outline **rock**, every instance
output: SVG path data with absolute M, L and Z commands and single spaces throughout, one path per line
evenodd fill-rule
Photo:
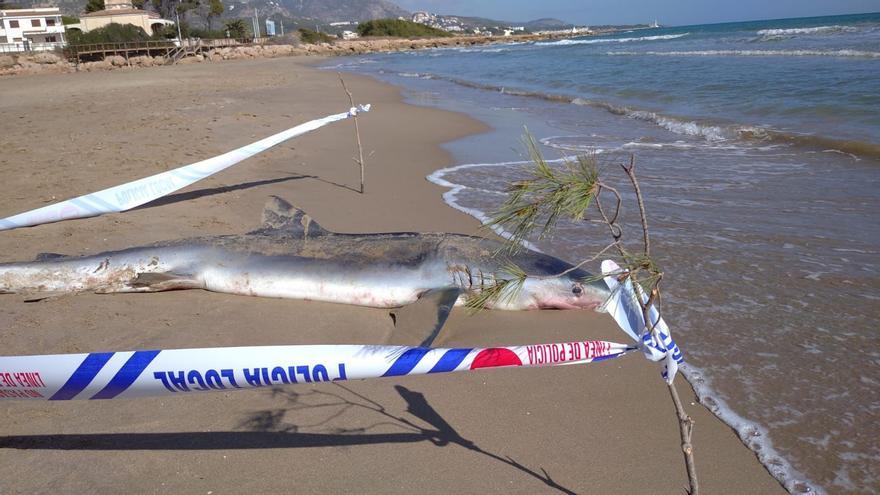
M 41 64 L 56 64 L 62 61 L 61 57 L 53 53 L 49 52 L 40 52 L 33 56 L 34 62 Z
M 113 66 L 120 67 L 128 65 L 127 61 L 124 57 L 116 55 L 112 55 L 105 58 L 106 62 Z
M 108 70 L 112 68 L 112 64 L 106 60 L 100 60 L 102 61 L 88 62 L 81 64 L 81 68 L 87 71 L 93 71 Z
M 11 56 L 6 55 L 2 55 L 0 58 L 0 69 L 10 69 L 16 65 L 15 59 Z
M 138 56 L 130 59 L 132 65 L 144 67 L 149 67 L 154 65 L 154 61 L 153 57 L 147 56 Z

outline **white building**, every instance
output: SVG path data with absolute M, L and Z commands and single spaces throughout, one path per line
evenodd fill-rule
M 420 11 L 422 12 L 415 12 L 412 16 L 411 21 L 417 23 L 428 25 L 436 21 L 437 16 L 428 12 Z
M 0 10 L 0 52 L 14 52 L 52 50 L 66 45 L 65 32 L 59 8 L 31 8 L 29 9 L 20 9 Z

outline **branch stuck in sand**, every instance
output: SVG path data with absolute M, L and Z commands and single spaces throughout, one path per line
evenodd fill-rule
M 353 160 L 359 165 L 360 171 L 360 193 L 364 195 L 365 189 L 365 165 L 361 140 L 357 113 L 353 117 L 355 125 L 356 135 L 358 150 L 358 158 Z M 342 76 L 339 72 L 338 74 L 341 84 L 349 99 L 351 107 L 355 109 L 355 105 L 352 94 L 348 89 Z

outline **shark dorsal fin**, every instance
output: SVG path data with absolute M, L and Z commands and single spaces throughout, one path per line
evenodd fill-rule
M 263 210 L 260 232 L 266 233 L 273 232 L 311 237 L 329 234 L 330 232 L 324 229 L 305 212 L 276 196 L 270 196 Z

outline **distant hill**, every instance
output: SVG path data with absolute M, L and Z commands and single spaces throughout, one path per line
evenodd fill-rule
M 528 30 L 549 30 L 571 28 L 573 25 L 558 19 L 552 18 L 543 18 L 522 23 Z
M 252 13 L 254 8 L 258 9 L 260 16 L 278 14 L 285 17 L 313 19 L 324 22 L 362 21 L 385 18 L 409 17 L 409 12 L 386 0 L 241 0 L 237 1 L 223 0 L 227 8 L 227 15 L 233 17 L 240 16 L 242 10 Z M 229 15 L 236 10 L 238 15 Z M 235 8 L 229 9 L 234 4 Z
M 487 32 L 498 34 L 507 28 L 514 28 L 519 27 L 528 32 L 547 30 L 559 30 L 573 27 L 573 25 L 557 19 L 546 18 L 525 22 L 515 22 L 478 17 L 449 15 L 419 12 L 412 15 L 412 20 L 434 27 L 454 32 Z
M 313 19 L 324 22 L 359 21 L 381 18 L 396 18 L 400 16 L 409 18 L 410 13 L 387 0 L 222 0 L 226 10 L 224 17 L 241 17 L 252 15 L 256 8 L 261 16 L 276 14 L 284 17 Z M 84 11 L 87 0 L 15 0 L 15 3 L 25 7 L 48 6 L 58 6 L 65 15 L 79 15 Z

